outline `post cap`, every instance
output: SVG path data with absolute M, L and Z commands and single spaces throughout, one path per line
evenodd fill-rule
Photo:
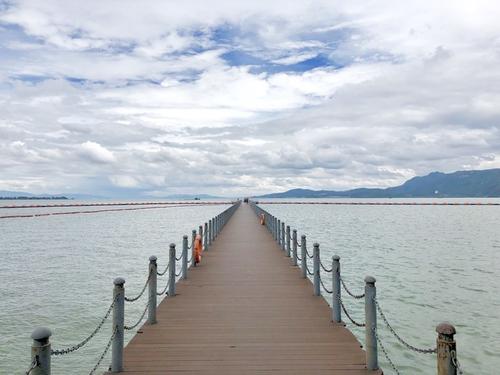
M 454 326 L 448 322 L 441 322 L 436 328 L 436 332 L 439 334 L 441 334 L 449 336 L 456 334 L 456 330 Z
M 123 285 L 125 283 L 125 279 L 121 277 L 116 277 L 118 278 L 115 278 L 113 282 L 115 286 Z
M 188 239 L 188 237 L 189 236 L 185 235 L 184 234 L 183 239 Z
M 153 255 L 149 257 L 149 261 L 151 262 L 155 262 L 157 261 L 157 257 L 154 255 Z
M 298 231 L 296 229 L 292 229 L 294 230 L 292 231 L 296 233 Z
M 340 256 L 336 255 L 333 255 L 332 258 L 333 261 L 339 261 L 340 260 Z
M 306 235 L 301 235 L 301 238 L 306 239 Z
M 32 332 L 31 337 L 32 339 L 38 341 L 44 341 L 48 339 L 52 334 L 51 330 L 49 328 L 43 327 L 38 327 Z
M 192 232 L 193 233 L 195 234 L 196 233 L 196 229 L 193 229 Z
M 313 245 L 313 247 L 318 248 L 319 248 L 320 244 L 319 246 L 319 243 L 315 242 Z
M 172 243 L 168 246 L 171 248 L 175 248 L 176 247 L 175 243 Z
M 370 284 L 375 284 L 376 280 L 373 276 L 366 276 L 364 280 L 365 280 L 365 283 Z

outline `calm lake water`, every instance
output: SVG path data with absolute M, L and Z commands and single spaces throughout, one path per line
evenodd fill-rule
M 364 276 L 369 274 L 377 278 L 378 299 L 392 325 L 410 343 L 423 348 L 435 346 L 435 326 L 441 321 L 450 321 L 456 326 L 459 358 L 467 374 L 497 375 L 500 365 L 500 294 L 497 287 L 500 273 L 500 206 L 374 206 L 262 205 L 267 209 L 307 236 L 309 245 L 320 242 L 323 262 L 327 263 L 333 254 L 341 255 L 342 276 L 356 293 L 362 292 Z M 139 292 L 145 280 L 150 255 L 157 255 L 160 270 L 167 263 L 169 243 L 174 242 L 180 247 L 182 236 L 223 210 L 226 206 L 172 208 L 0 220 L 0 293 L 1 297 L 0 320 L 0 374 L 22 374 L 28 368 L 32 329 L 40 324 L 53 330 L 52 343 L 54 348 L 66 347 L 83 339 L 100 321 L 111 301 L 113 279 L 118 276 L 125 277 L 127 294 L 133 296 Z M 108 321 L 102 331 L 86 346 L 74 354 L 53 358 L 53 374 L 89 374 L 112 332 Z M 410 352 L 397 343 L 379 319 L 380 335 L 391 357 L 403 374 L 435 374 L 435 356 Z M 134 323 L 143 311 L 145 300 L 132 304 L 126 304 L 126 324 Z M 363 321 L 363 303 L 344 296 L 344 301 L 354 317 Z M 349 325 L 360 341 L 364 342 L 364 330 Z M 380 360 L 386 374 L 393 374 L 380 352 Z M 0 209 L 0 216 L 15 212 Z M 103 372 L 109 364 L 109 355 L 104 361 Z M 75 208 L 58 208 L 51 211 L 75 210 Z M 34 212 L 47 212 L 37 208 Z
M 314 242 L 320 243 L 321 258 L 330 268 L 331 256 L 337 253 L 341 258 L 341 273 L 351 290 L 358 294 L 362 293 L 366 274 L 376 278 L 378 300 L 388 320 L 402 337 L 415 346 L 423 348 L 434 348 L 436 337 L 435 328 L 438 323 L 448 321 L 456 326 L 457 354 L 466 374 L 491 375 L 500 373 L 500 295 L 498 288 L 500 277 L 500 206 L 347 206 L 315 205 L 261 205 L 267 210 L 297 230 L 299 235 L 307 235 L 309 250 Z M 436 374 L 436 355 L 414 353 L 399 344 L 384 325 L 382 319 L 378 318 L 379 333 L 391 358 L 402 374 Z M 352 299 L 343 292 L 345 305 L 357 321 L 364 321 L 364 302 Z M 500 202 L 498 199 L 449 199 L 450 202 Z M 349 323 L 349 327 L 355 334 L 360 342 L 364 344 L 364 330 Z M 385 374 L 394 373 L 379 350 L 380 362 Z M 391 200 L 386 201 L 430 201 L 443 202 L 443 200 Z M 330 276 L 323 274 L 329 281 Z
M 187 234 L 191 240 L 191 231 L 229 206 L 223 205 L 213 206 L 160 208 L 143 210 L 12 219 L 0 219 L 0 345 L 0 375 L 24 374 L 30 363 L 31 332 L 35 326 L 46 326 L 52 330 L 52 347 L 56 349 L 69 346 L 82 340 L 95 328 L 111 303 L 114 277 L 121 276 L 126 279 L 126 294 L 133 297 L 139 293 L 147 277 L 149 255 L 157 255 L 159 272 L 167 265 L 169 243 L 176 243 L 179 252 L 182 247 L 182 235 Z M 88 374 L 101 354 L 111 334 L 110 320 L 108 321 L 98 335 L 84 347 L 74 353 L 59 357 L 52 357 L 52 374 Z M 0 209 L 0 216 L 13 214 L 105 209 L 110 207 L 22 209 Z M 143 312 L 147 296 L 135 303 L 126 305 L 126 324 L 134 324 Z M 0 205 L 15 204 L 42 204 L 42 201 L 0 201 Z M 158 289 L 163 289 L 166 282 L 166 276 L 158 278 Z M 108 353 L 100 372 L 106 371 L 110 362 Z M 76 201 L 49 201 L 48 204 L 68 204 Z M 126 333 L 126 341 L 130 340 L 132 334 Z

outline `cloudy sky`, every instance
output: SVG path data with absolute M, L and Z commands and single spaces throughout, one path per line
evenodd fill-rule
M 55 193 L 75 192 L 108 195 L 160 195 L 180 193 L 208 193 L 226 195 L 280 191 L 296 187 L 342 189 L 364 186 L 388 186 L 435 170 L 446 171 L 500 167 L 500 2 L 479 0 L 355 1 L 226 0 L 98 1 L 0 1 L 0 189 Z

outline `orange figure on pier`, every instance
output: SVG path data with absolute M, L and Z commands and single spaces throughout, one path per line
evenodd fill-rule
M 195 261 L 194 264 L 195 266 L 199 263 L 201 262 L 201 255 L 203 250 L 202 241 L 201 235 L 197 234 L 199 235 L 196 235 L 194 246 L 194 257 Z
M 261 214 L 260 223 L 261 225 L 265 225 L 265 217 L 264 213 Z

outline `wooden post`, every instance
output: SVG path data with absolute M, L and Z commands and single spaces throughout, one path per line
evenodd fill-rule
M 148 285 L 149 291 L 148 289 L 149 294 L 148 307 L 148 324 L 154 324 L 157 322 L 156 318 L 157 296 L 157 256 L 150 256 L 149 261 L 149 280 Z
M 43 327 L 38 327 L 32 332 L 31 337 L 33 341 L 31 348 L 31 355 L 32 365 L 36 362 L 36 366 L 29 373 L 33 375 L 50 375 L 51 371 L 51 344 L 49 339 L 52 334 L 51 330 L 47 328 Z
M 436 328 L 436 332 L 438 333 L 437 342 L 437 365 L 438 375 L 457 375 L 457 366 L 456 343 L 454 339 L 456 332 L 454 326 L 449 323 L 445 322 L 440 324 Z
M 112 326 L 115 333 L 112 344 L 112 349 L 111 372 L 119 372 L 123 371 L 123 359 L 124 337 L 124 302 L 125 290 L 124 286 L 125 282 L 124 278 L 119 277 L 114 280 L 113 298 L 114 302 L 113 315 L 113 322 Z
M 378 353 L 376 336 L 377 324 L 377 314 L 375 302 L 376 294 L 375 278 L 371 276 L 366 276 L 365 281 L 365 341 L 367 370 L 378 370 Z

